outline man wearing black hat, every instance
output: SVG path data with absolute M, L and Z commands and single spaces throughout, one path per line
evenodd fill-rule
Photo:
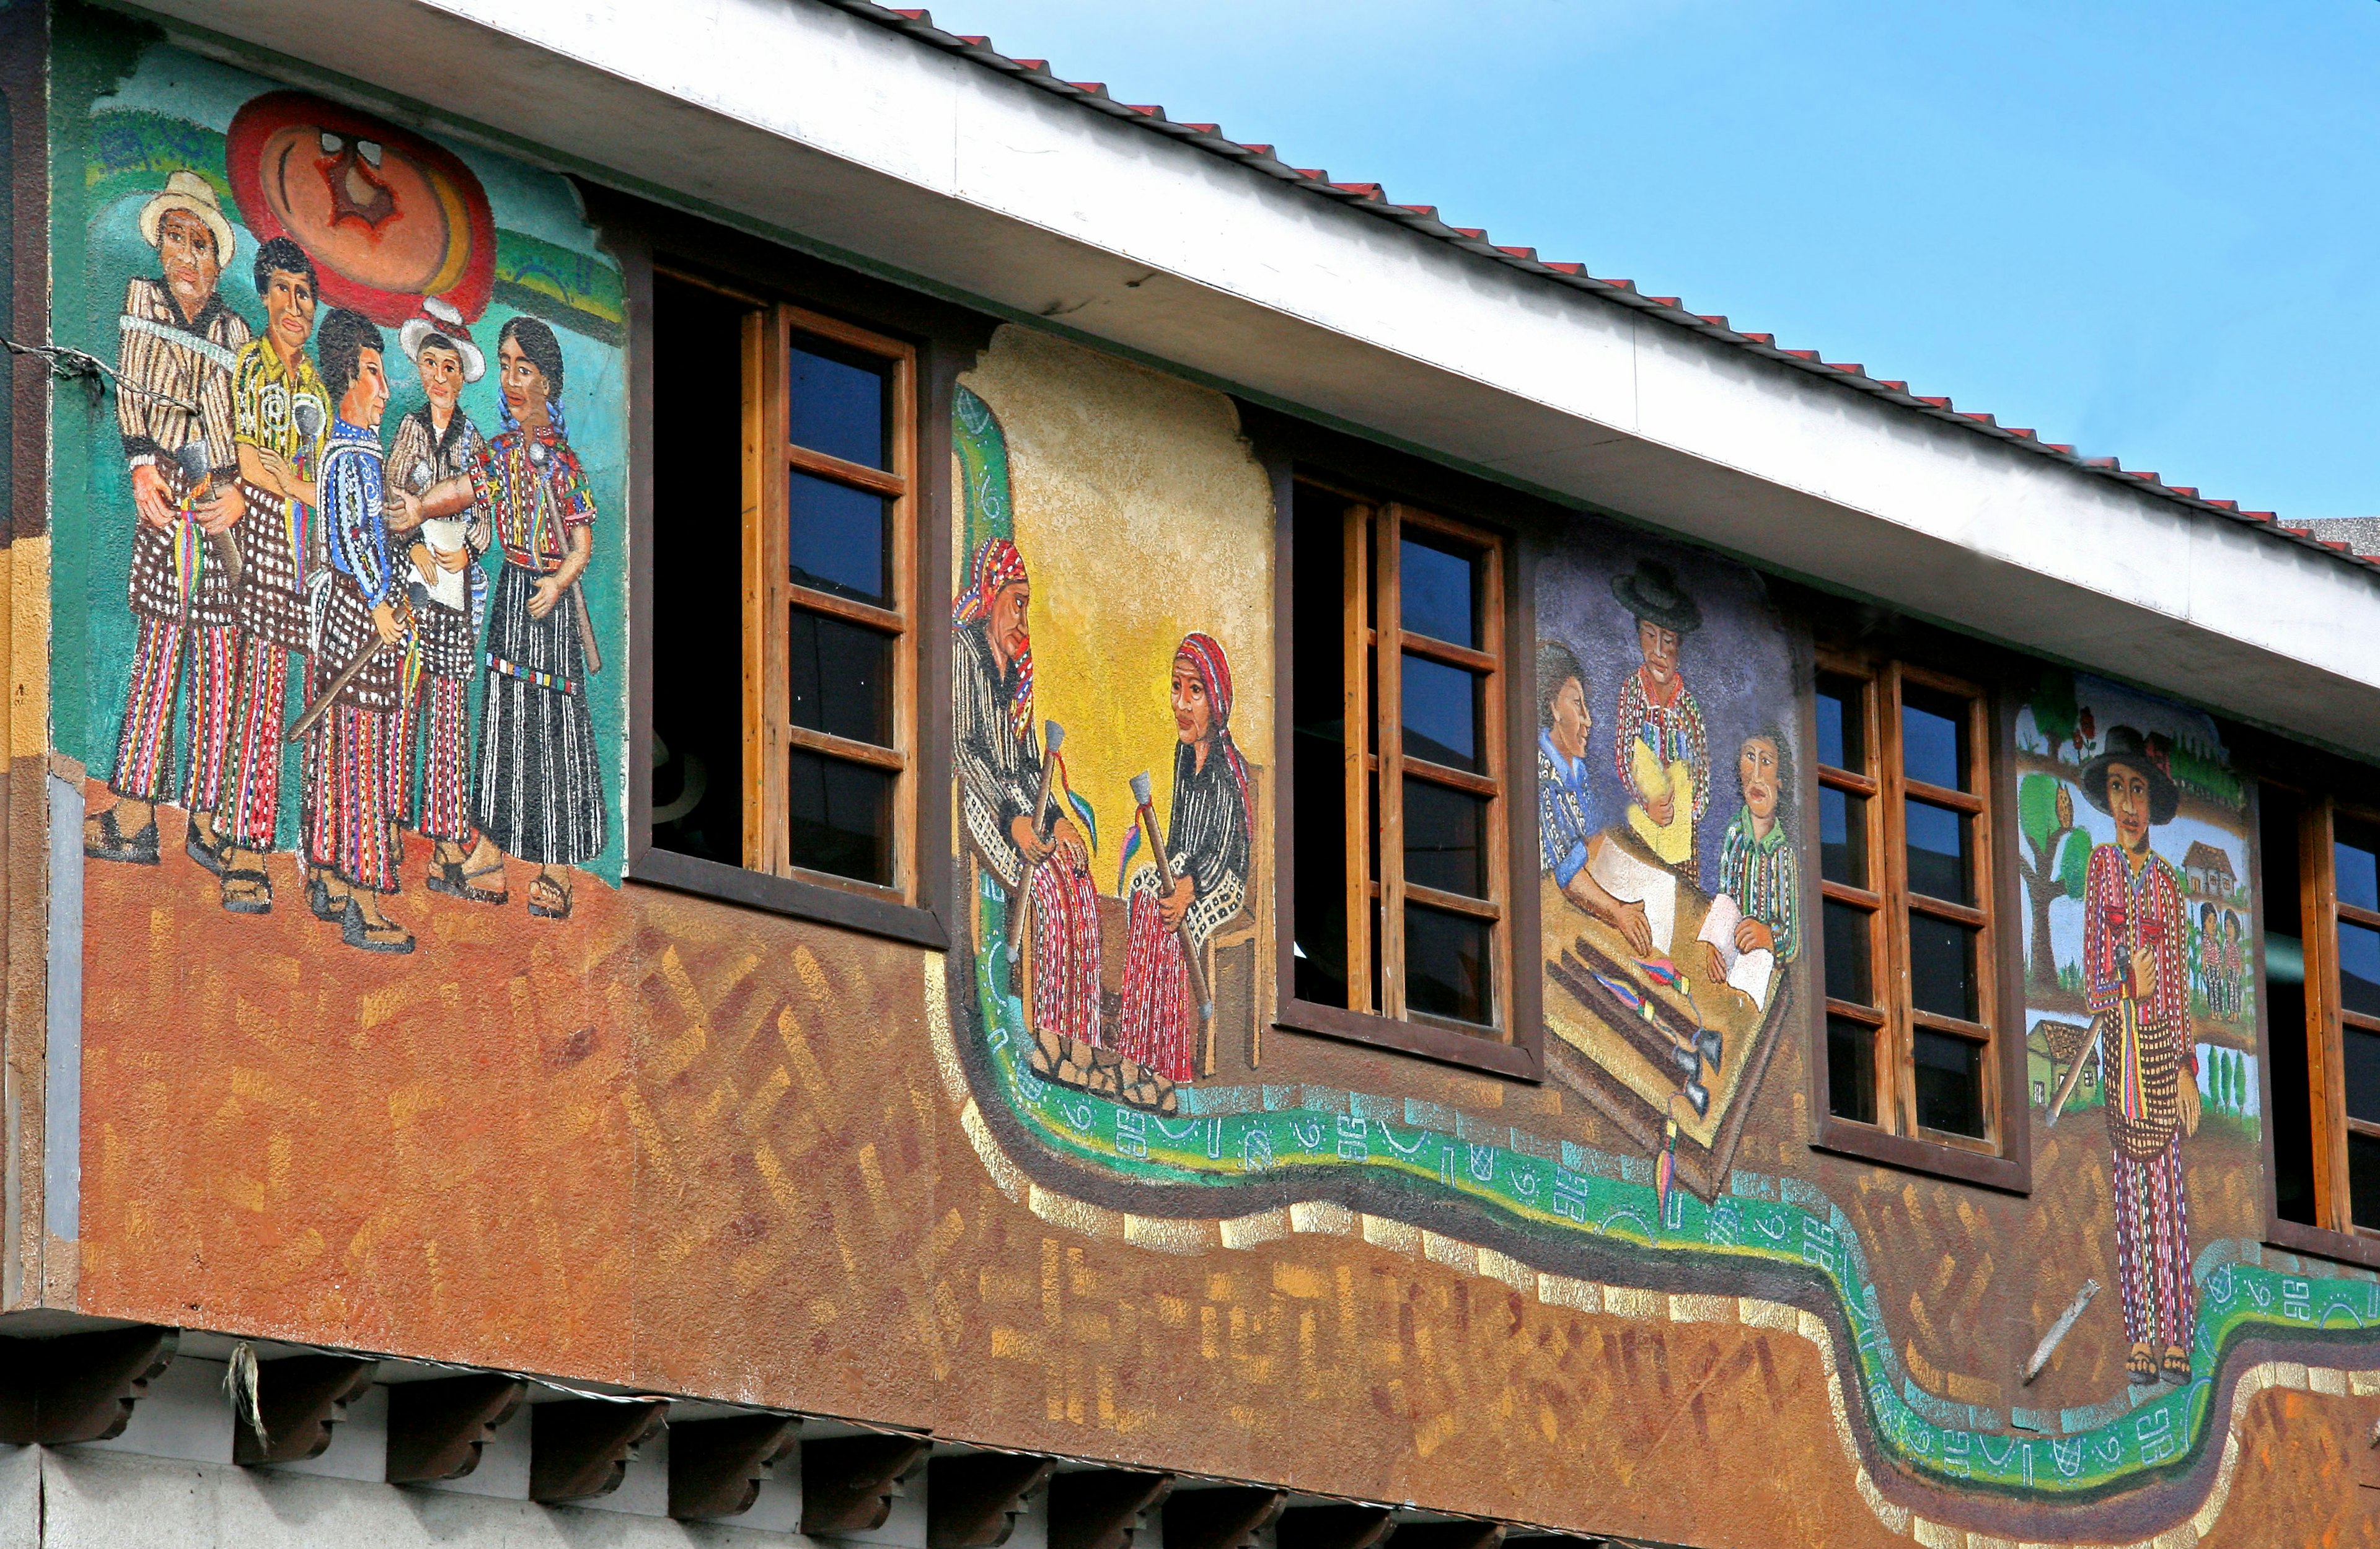
M 2150 849 L 2150 829 L 2173 819 L 2180 798 L 2162 745 L 2130 726 L 2117 726 L 2077 780 L 2087 801 L 2114 819 L 2118 842 L 2095 846 L 2085 873 L 2083 975 L 2105 1080 L 2122 1311 L 2130 1345 L 2126 1372 L 2135 1385 L 2190 1379 L 2195 1302 L 2180 1140 L 2196 1128 L 2198 1107 L 2190 1010 L 2189 921 L 2180 873 Z
M 1643 665 L 1625 678 L 1619 694 L 1614 743 L 1618 777 L 1635 800 L 1628 814 L 1629 825 L 1662 861 L 1682 868 L 1691 867 L 1694 830 L 1709 805 L 1707 735 L 1699 708 L 1681 674 L 1679 661 L 1681 638 L 1700 628 L 1700 609 L 1665 563 L 1641 559 L 1633 574 L 1613 580 L 1613 594 L 1635 619 Z

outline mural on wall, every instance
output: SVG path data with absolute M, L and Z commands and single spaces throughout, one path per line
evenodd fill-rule
M 1561 544 L 1541 562 L 1537 579 L 1539 831 L 1548 1065 L 1641 1145 L 1658 1149 L 1663 1188 L 1673 1177 L 1706 1202 L 1724 1187 L 1734 1146 L 1791 1003 L 1802 935 L 1792 773 L 1797 765 L 1792 669 L 1787 638 L 1755 575 L 1697 555 L 1610 534 Z
M 522 906 L 531 918 L 569 918 L 579 877 L 618 880 L 620 674 L 601 675 L 605 640 L 619 637 L 618 573 L 598 535 L 620 512 L 620 290 L 596 258 L 566 188 L 333 104 L 158 47 L 93 112 L 85 295 L 118 363 L 115 445 L 91 445 L 85 504 L 59 514 L 87 558 L 85 634 L 61 640 L 59 744 L 105 782 L 91 797 L 83 850 L 95 863 L 202 867 L 233 917 L 303 906 L 349 948 L 411 953 L 418 930 L 389 912 L 398 896 L 419 890 L 454 908 Z
M 1807 922 L 1798 916 L 1799 734 L 1791 639 L 1755 575 L 1719 561 L 1581 520 L 1538 571 L 1538 779 L 1549 1077 L 1542 1100 L 1378 1052 L 1292 1042 L 1259 1053 L 1260 990 L 1216 949 L 1265 913 L 1269 801 L 1252 751 L 1269 747 L 1271 504 L 1222 398 L 1012 327 L 962 382 L 952 428 L 965 515 L 952 551 L 961 866 L 969 914 L 936 1043 L 964 1130 L 998 1185 L 1051 1223 L 1158 1252 L 1193 1254 L 1293 1238 L 1354 1238 L 1490 1277 L 1549 1304 L 1653 1322 L 1717 1319 L 1798 1331 L 1829 1362 L 1835 1435 L 1879 1522 L 1927 1543 L 1946 1519 L 2034 1539 L 2085 1531 L 2125 1541 L 2222 1511 L 2240 1403 L 2277 1378 L 2256 1352 L 2292 1328 L 2380 1329 L 2380 1279 L 2282 1258 L 2258 1243 L 2251 975 L 2229 965 L 2226 913 L 2249 917 L 2241 790 L 2206 719 L 2091 680 L 2049 679 L 2020 721 L 2028 935 L 2037 1203 L 2023 1220 L 2046 1260 L 2022 1293 L 2049 1300 L 2005 1359 L 2022 1365 L 2090 1262 L 2119 1291 L 2065 1318 L 2058 1393 L 1941 1369 L 1922 1356 L 1924 1266 L 1879 1263 L 1871 1187 L 1894 1224 L 1910 1218 L 1900 1175 L 1815 1157 L 1799 1131 L 1800 1091 L 1762 1077 L 1771 1062 L 1796 1071 Z M 2079 1148 L 2077 1108 L 2107 1107 L 2106 1132 Z M 2112 1391 L 2082 1356 L 2119 1340 Z M 1167 844 L 1172 886 L 1147 864 L 1151 834 Z M 2076 1063 L 2061 1128 L 2042 1126 Z M 1748 1131 L 1781 1171 L 1742 1161 Z M 1320 1058 L 1362 1084 L 1312 1079 Z M 1236 894 L 1242 923 L 1205 924 Z
M 2080 1108 L 2099 1107 L 2106 1129 L 2126 1377 L 2136 1386 L 2192 1380 L 2200 1290 L 2194 1271 L 2185 1154 L 2213 1152 L 2240 1169 L 2259 1165 L 2256 1054 L 2246 793 L 2212 720 L 2201 713 L 2088 676 L 2047 671 L 2019 713 L 2016 736 L 2031 1098 L 2048 1127 Z
M 1581 518 L 1539 578 L 1541 856 L 1551 1081 L 1514 1083 L 1270 1031 L 1273 495 L 1225 397 L 1023 329 L 1003 329 L 956 395 L 953 449 L 965 502 L 951 561 L 964 914 L 947 960 L 804 926 L 795 942 L 725 908 L 576 884 L 616 871 L 622 690 L 618 526 L 623 492 L 620 287 L 558 179 L 298 100 L 262 117 L 253 200 L 232 132 L 268 84 L 162 48 L 123 61 L 57 153 L 59 335 L 128 363 L 171 346 L 181 421 L 140 432 L 197 457 L 152 457 L 152 524 L 115 416 L 59 394 L 55 705 L 58 750 L 91 769 L 103 844 L 155 853 L 86 865 L 83 1306 L 166 1320 L 191 1300 L 288 1309 L 292 1339 L 619 1350 L 733 1307 L 765 1306 L 822 1369 L 912 1265 L 953 1264 L 1034 1300 L 1148 1253 L 1243 1255 L 1323 1308 L 1399 1253 L 1460 1314 L 1400 1301 L 1415 1337 L 1513 1342 L 1501 1303 L 1528 1301 L 1546 1334 L 1546 1405 L 1592 1385 L 1632 1406 L 1609 1427 L 1659 1482 L 1696 1456 L 1700 1396 L 1639 1408 L 1638 1353 L 1694 1323 L 1761 1372 L 1772 1339 L 1824 1379 L 1772 1434 L 1828 1448 L 1879 1525 L 1918 1540 L 2144 1540 L 2222 1510 L 2245 1403 L 2265 1386 L 2370 1393 L 2380 1280 L 2261 1245 L 2252 976 L 2227 950 L 2252 915 L 2238 788 L 2204 719 L 2089 680 L 2046 683 L 2023 721 L 2028 994 L 2037 1180 L 2022 1203 L 1811 1153 L 1800 1120 L 1810 922 L 1791 914 L 1803 767 L 1787 639 L 1748 572 Z M 932 1139 L 961 1131 L 1014 1207 L 954 1249 L 886 1203 Z M 1050 1340 L 1052 1369 L 1112 1353 L 1170 1377 L 1197 1337 L 1134 1285 L 1146 1321 Z M 2087 1305 L 2036 1386 L 2017 1371 L 2086 1271 L 2132 1293 Z M 913 1302 L 927 1336 L 968 1352 L 986 1318 L 966 1286 Z M 1331 1362 L 1323 1410 L 1403 1390 L 1369 1350 Z M 927 1125 L 926 1068 L 885 1035 L 924 1024 L 955 1121 Z M 1633 1023 L 1560 983 L 1585 940 Z M 115 759 L 137 666 L 158 686 L 132 720 L 155 765 Z M 127 606 L 137 533 L 171 538 L 148 562 L 155 607 Z M 1262 1383 L 1233 1312 L 1210 1360 Z M 374 612 L 400 593 L 415 631 L 400 656 Z M 814 1259 L 851 1289 L 791 1298 Z M 303 576 L 303 611 L 246 579 Z M 1161 1425 L 1225 1428 L 1163 1394 Z M 240 783 L 240 732 L 278 736 Z M 319 845 L 325 923 L 299 907 Z M 518 1289 L 518 1243 L 535 1240 L 540 1285 Z M 1667 951 L 1652 937 L 1659 879 L 1670 879 Z M 440 217 L 397 242 L 426 188 Z M 1936 1265 L 1987 1300 L 1937 1294 Z M 1294 1365 L 1294 1318 L 1265 1337 Z M 1011 891 L 1040 896 L 1012 935 Z M 2126 1382 L 2139 1343 L 2156 1380 Z
M 1269 665 L 1269 585 L 1261 575 L 1187 591 L 1165 585 L 1169 567 L 1136 563 L 1121 591 L 1098 549 L 1145 525 L 1152 546 L 1196 550 L 1206 538 L 1257 538 L 1269 519 L 1269 490 L 1239 447 L 1241 465 L 1219 490 L 1200 490 L 1197 460 L 1165 461 L 1166 446 L 1135 449 L 1153 483 L 1194 481 L 1181 492 L 1209 508 L 1158 510 L 1139 490 L 1116 495 L 1055 461 L 1043 471 L 1010 462 L 1010 439 L 992 403 L 1016 401 L 1011 418 L 1047 406 L 1056 366 L 1040 343 L 1011 331 L 959 395 L 955 432 L 969 495 L 952 627 L 955 762 L 966 855 L 1004 925 L 990 945 L 1008 986 L 1030 1010 L 1025 1065 L 1032 1079 L 1167 1118 L 1183 1112 L 1183 1085 L 1214 1073 L 1218 1020 L 1254 1039 L 1256 915 L 1265 908 L 1256 877 L 1255 770 L 1242 746 L 1265 747 L 1270 696 L 1262 686 Z M 1070 414 L 1064 434 L 1095 438 L 1099 431 Z M 1021 887 L 1026 906 L 1006 908 Z

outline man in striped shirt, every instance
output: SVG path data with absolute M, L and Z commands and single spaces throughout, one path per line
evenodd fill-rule
M 235 661 L 233 527 L 246 512 L 233 454 L 232 361 L 250 335 L 247 324 L 223 303 L 216 285 L 234 236 L 211 185 L 194 172 L 179 170 L 140 211 L 140 232 L 159 255 L 160 276 L 130 281 L 120 321 L 117 413 L 134 504 L 128 592 L 136 628 L 127 699 L 110 788 L 116 800 L 84 821 L 85 853 L 92 858 L 152 865 L 160 862 L 155 807 L 173 793 L 173 711 L 187 665 L 188 748 L 180 798 L 190 816 L 185 847 L 204 865 L 212 862 Z

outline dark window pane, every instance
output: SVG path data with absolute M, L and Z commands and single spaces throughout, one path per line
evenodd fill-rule
M 1402 629 L 1475 649 L 1480 646 L 1478 561 L 1472 556 L 1451 553 L 1408 538 L 1401 541 L 1399 578 Z
M 1829 998 L 1857 1004 L 1872 1004 L 1870 965 L 1871 914 L 1830 900 L 1822 905 L 1826 963 L 1826 991 Z
M 1968 790 L 1968 735 L 1969 701 L 1913 685 L 1904 685 L 1901 719 L 1902 768 L 1908 778 L 1951 790 Z
M 1847 676 L 1822 672 L 1817 675 L 1816 696 L 1817 753 L 1820 764 L 1854 772 L 1866 773 L 1863 708 L 1864 681 Z
M 1405 756 L 1467 771 L 1479 769 L 1482 675 L 1408 654 L 1402 659 L 1402 706 Z
M 2345 1083 L 2345 1110 L 2351 1117 L 2380 1123 L 2380 1035 L 2350 1026 L 2342 1029 Z
M 1975 931 L 1961 925 L 1913 911 L 1909 915 L 1911 998 L 1916 1009 L 1969 1022 L 1979 1020 L 1975 962 Z
M 2380 1140 L 2360 1133 L 2350 1133 L 2349 1137 L 2350 1187 L 2351 1218 L 2354 1226 L 2380 1230 Z
M 1823 878 L 1863 889 L 1869 888 L 1866 849 L 1867 799 L 1838 789 L 1821 786 L 1819 795 L 1821 813 L 1821 864 Z
M 1920 1027 L 1913 1030 L 1913 1074 L 1918 1124 L 1924 1128 L 1978 1138 L 1985 1134 L 1982 1083 L 1984 1045 Z
M 2380 1017 L 2380 931 L 2342 921 L 2338 926 L 2340 999 L 2346 1010 Z
M 1288 712 L 1293 730 L 1294 994 L 1299 999 L 1342 1008 L 1349 1004 L 1347 892 L 1346 786 L 1343 704 L 1345 621 L 1342 587 L 1344 502 L 1300 483 L 1294 487 L 1292 570 L 1292 665 Z
M 795 725 L 886 747 L 892 743 L 892 638 L 847 622 L 795 608 L 791 611 L 788 632 L 790 717 Z
M 1493 1023 L 1491 962 L 1492 928 L 1487 922 L 1417 905 L 1407 905 L 1405 926 L 1405 994 L 1408 1010 L 1484 1025 Z
M 1403 783 L 1404 869 L 1407 882 L 1436 889 L 1483 898 L 1487 895 L 1487 801 L 1420 779 L 1407 778 Z
M 2366 826 L 2343 817 L 2337 820 L 2334 848 L 2338 899 L 2342 903 L 2380 912 L 2380 838 Z
M 795 866 L 883 885 L 892 882 L 892 801 L 894 779 L 887 772 L 795 749 L 788 751 L 787 808 L 790 860 Z
M 1907 860 L 1908 880 L 1911 889 L 1923 895 L 1962 903 L 1973 903 L 1971 821 L 1967 815 L 1912 798 L 1905 802 L 1908 850 Z
M 1836 1116 L 1866 1123 L 1876 1122 L 1875 1084 L 1875 1030 L 1866 1025 L 1838 1017 L 1828 1018 L 1828 1062 L 1829 1111 Z
M 789 474 L 789 554 L 792 581 L 804 587 L 880 606 L 891 603 L 890 563 L 891 502 L 882 497 L 795 471 Z
M 740 867 L 745 864 L 742 684 L 743 330 L 750 307 L 658 273 L 653 279 L 653 429 L 657 457 L 672 471 L 665 516 L 668 539 L 651 549 L 653 677 L 667 688 L 652 696 L 651 794 L 652 842 L 659 849 Z
M 789 439 L 793 444 L 872 467 L 888 467 L 887 447 L 889 373 L 880 360 L 800 334 L 788 352 Z

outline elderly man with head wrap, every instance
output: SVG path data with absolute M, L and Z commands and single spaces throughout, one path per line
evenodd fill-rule
M 1197 632 L 1183 639 L 1172 666 L 1172 703 L 1177 735 L 1166 851 L 1172 885 L 1165 888 L 1153 863 L 1132 875 L 1119 1032 L 1123 1097 L 1168 1115 L 1177 1109 L 1173 1085 L 1195 1075 L 1193 1054 L 1198 1019 L 1182 934 L 1185 927 L 1192 950 L 1202 949 L 1215 929 L 1242 912 L 1249 871 L 1251 822 L 1247 771 L 1229 729 L 1233 695 L 1228 660 L 1220 643 Z
M 953 607 L 953 672 L 955 720 L 954 749 L 965 829 L 983 863 L 1007 891 L 1012 908 L 1030 902 L 1035 966 L 1029 1067 L 1045 1078 L 1114 1095 L 1120 1085 L 1115 1070 L 1093 1059 L 1093 1050 L 1111 1047 L 1100 1021 L 1099 930 L 1096 892 L 1087 875 L 1087 851 L 1078 829 L 1062 812 L 1045 825 L 1033 808 L 1041 789 L 1042 751 L 1034 715 L 1032 655 L 1028 622 L 1030 584 L 1022 556 L 1009 539 L 986 539 L 976 555 L 971 584 Z

